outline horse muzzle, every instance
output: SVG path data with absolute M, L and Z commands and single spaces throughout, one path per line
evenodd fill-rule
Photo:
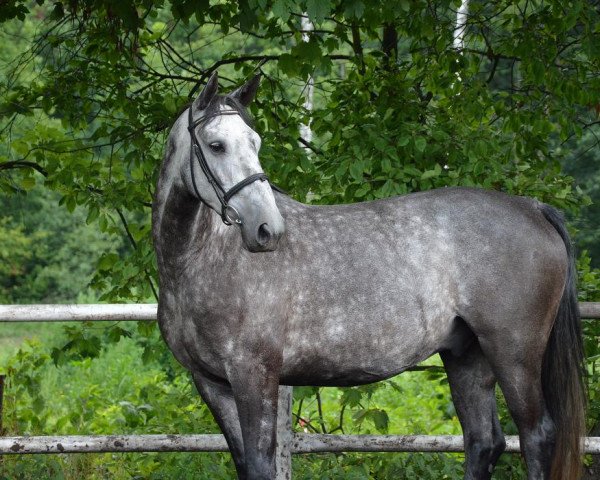
M 283 221 L 278 222 L 265 222 L 261 223 L 255 228 L 253 232 L 244 231 L 244 227 L 242 227 L 242 236 L 244 241 L 244 245 L 247 250 L 251 252 L 267 252 L 274 251 L 277 249 L 279 242 L 285 231 Z

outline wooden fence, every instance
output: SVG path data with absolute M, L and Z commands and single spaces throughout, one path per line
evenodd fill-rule
M 291 479 L 291 454 L 334 452 L 463 452 L 464 448 L 462 436 L 400 435 L 342 435 L 293 433 L 292 428 L 291 406 L 292 402 L 292 388 L 283 386 L 280 390 L 277 451 L 277 480 Z M 222 452 L 229 451 L 223 435 L 168 435 L 100 435 L 0 437 L 0 455 L 8 454 L 136 452 Z M 156 321 L 157 304 L 99 304 L 95 305 L 0 305 L 0 322 L 36 322 L 107 321 Z M 581 314 L 583 319 L 600 319 L 600 302 L 580 303 Z M 586 453 L 600 454 L 600 437 L 587 437 L 584 444 Z M 507 452 L 516 453 L 520 451 L 518 437 L 506 436 Z

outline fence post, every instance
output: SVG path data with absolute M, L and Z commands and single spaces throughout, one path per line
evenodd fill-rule
M 6 375 L 2 374 L 1 376 L 0 374 L 0 436 L 4 435 L 4 423 L 3 419 L 4 409 L 4 391 L 5 381 Z
M 293 437 L 292 426 L 292 414 L 291 414 L 293 395 L 293 387 L 285 386 L 279 386 L 279 395 L 277 425 L 276 462 L 276 480 L 291 480 L 292 476 L 292 462 L 291 449 Z

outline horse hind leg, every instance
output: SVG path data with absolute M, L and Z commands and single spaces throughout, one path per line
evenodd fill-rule
M 474 341 L 467 350 L 458 355 L 449 350 L 440 352 L 447 374 L 456 411 L 463 430 L 466 460 L 464 480 L 483 480 L 490 479 L 494 467 L 506 446 L 498 418 L 495 394 L 495 388 L 496 380 L 489 364 L 482 352 L 478 342 Z
M 543 354 L 543 349 L 539 345 L 529 345 L 525 342 L 514 341 L 510 346 L 506 344 L 493 346 L 481 341 L 482 348 L 492 365 L 501 389 L 504 395 L 510 413 L 518 428 L 522 454 L 527 465 L 528 479 L 533 480 L 546 480 L 550 479 L 556 435 L 556 429 L 545 403 L 541 379 L 541 373 Z
M 246 480 L 247 474 L 242 434 L 236 405 L 231 387 L 227 383 L 210 377 L 198 371 L 192 373 L 195 384 L 202 398 L 209 408 L 225 437 L 231 453 L 236 469 L 239 480 Z

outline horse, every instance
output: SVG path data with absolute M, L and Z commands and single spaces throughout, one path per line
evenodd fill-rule
M 585 405 L 582 341 L 576 297 L 574 257 L 563 217 L 556 209 L 533 199 L 473 188 L 444 188 L 354 204 L 317 206 L 300 203 L 271 185 L 261 167 L 258 155 L 261 143 L 247 112 L 260 84 L 258 75 L 226 96 L 219 94 L 216 72 L 170 130 L 153 204 L 152 225 L 159 276 L 158 322 L 163 338 L 178 361 L 189 370 L 199 392 L 226 438 L 240 480 L 274 479 L 278 385 L 347 386 L 365 384 L 392 377 L 438 352 L 443 362 L 465 442 L 465 479 L 488 479 L 506 445 L 497 414 L 495 384 L 499 385 L 518 430 L 529 479 L 572 479 L 578 477 Z

